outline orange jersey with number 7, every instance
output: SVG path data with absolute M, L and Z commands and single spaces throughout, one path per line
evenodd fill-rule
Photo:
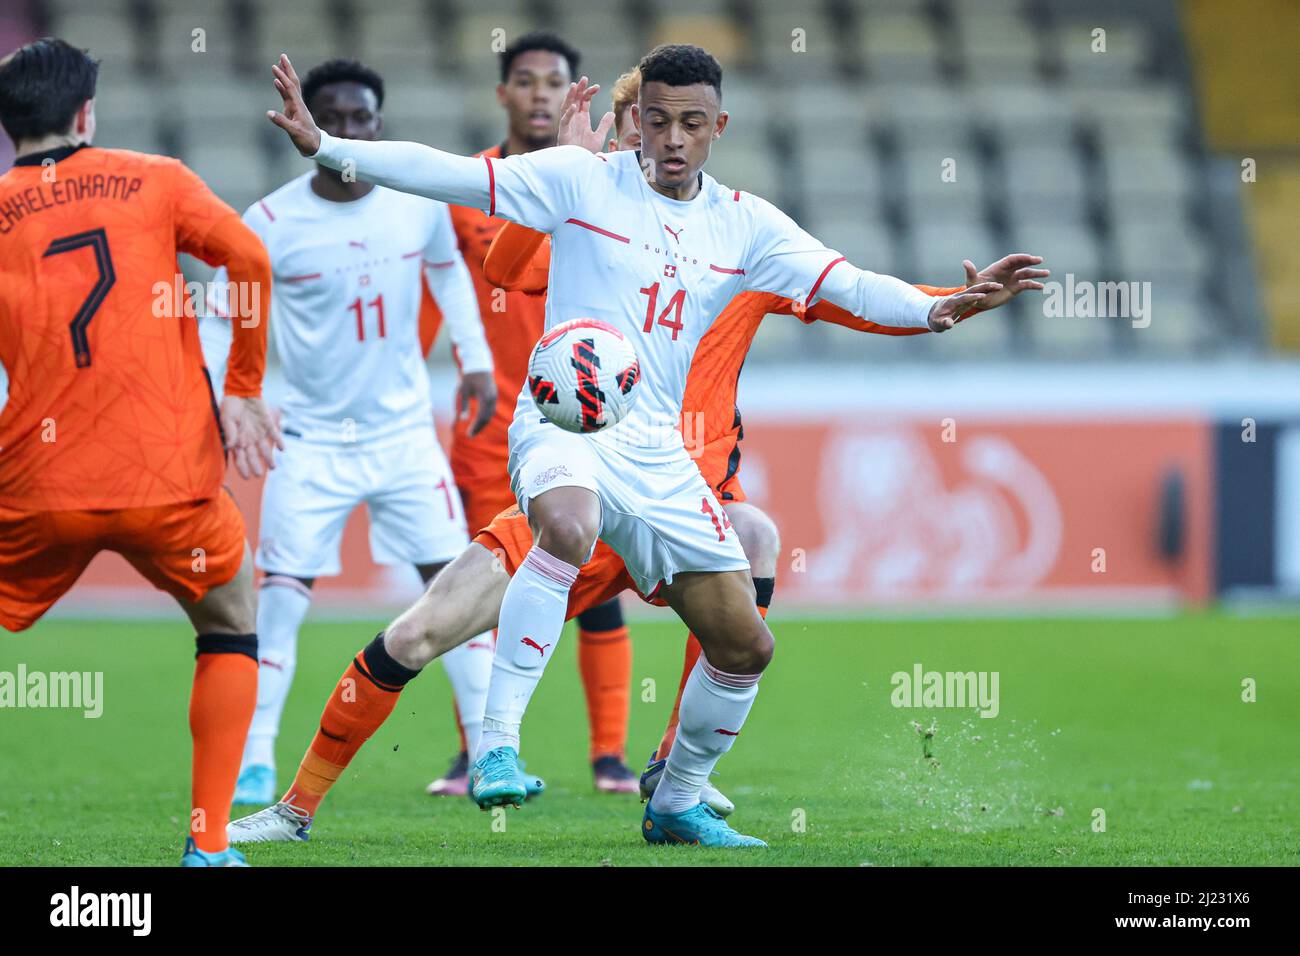
M 908 335 L 929 332 L 925 329 L 882 326 L 858 317 L 824 300 L 807 309 L 790 298 L 766 292 L 744 292 L 731 301 L 701 340 L 688 373 L 682 407 L 681 431 L 687 448 L 696 460 L 703 476 L 723 502 L 746 500 L 738 479 L 743 424 L 736 399 L 740 371 L 763 318 L 769 314 L 795 315 L 804 322 L 825 321 L 863 332 L 890 335 Z M 547 235 L 514 223 L 507 223 L 494 239 L 483 264 L 483 275 L 489 283 L 506 290 L 538 294 L 545 292 L 550 263 L 550 243 Z M 661 317 L 654 296 L 649 296 L 645 318 L 647 332 Z M 962 290 L 964 286 L 945 288 L 920 285 L 916 287 L 933 296 L 945 296 Z
M 0 178 L 0 356 L 9 376 L 9 399 L 0 414 L 0 506 L 26 511 L 145 508 L 216 497 L 226 466 L 216 407 L 176 257 L 179 250 L 227 267 L 232 281 L 250 284 L 252 313 L 237 320 L 224 392 L 241 397 L 260 396 L 265 357 L 271 267 L 262 243 L 200 179 L 176 159 L 82 145 L 22 159 Z

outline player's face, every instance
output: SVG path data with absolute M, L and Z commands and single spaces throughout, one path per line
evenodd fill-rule
M 571 79 L 567 60 L 558 53 L 536 50 L 522 53 L 514 59 L 506 82 L 497 86 L 498 100 L 507 112 L 510 133 L 514 139 L 527 143 L 532 149 L 553 145 L 557 139 L 562 105 Z
M 652 163 L 655 184 L 666 189 L 678 189 L 691 182 L 707 161 L 712 141 L 721 135 L 729 117 L 721 109 L 717 92 L 710 84 L 696 84 L 688 86 L 672 86 L 657 81 L 642 85 L 635 120 L 641 136 L 642 157 Z
M 318 126 L 333 137 L 373 141 L 378 139 L 382 130 L 382 121 L 376 95 L 369 87 L 360 83 L 348 81 L 329 84 L 321 87 L 308 106 Z

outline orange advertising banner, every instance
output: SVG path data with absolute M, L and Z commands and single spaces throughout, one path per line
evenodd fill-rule
M 746 430 L 740 474 L 748 495 L 772 514 L 782 532 L 784 571 L 777 589 L 783 600 L 803 604 L 878 606 L 997 603 L 1031 605 L 1206 601 L 1211 590 L 1211 430 L 1204 421 L 973 421 L 963 416 L 961 421 L 874 424 L 860 420 L 765 424 Z M 1176 560 L 1162 557 L 1159 542 L 1160 497 L 1163 481 L 1176 472 L 1185 482 L 1183 548 Z
M 959 422 L 899 420 L 877 423 L 863 418 L 745 421 L 740 477 L 751 502 L 770 512 L 782 532 L 782 551 L 776 604 L 786 607 L 909 610 L 978 606 L 1056 610 L 1203 603 L 1211 594 L 1211 430 L 1207 421 L 1189 418 L 1140 420 L 1087 417 L 1038 420 L 963 417 Z M 343 574 L 316 584 L 320 604 L 387 611 L 419 593 L 413 569 L 378 567 L 370 557 L 364 508 L 348 521 L 342 549 Z M 100 555 L 69 598 L 78 603 L 137 605 L 149 589 L 118 556 Z M 1162 485 L 1175 473 L 1183 482 L 1181 553 L 1164 556 L 1159 545 Z M 231 486 L 255 541 L 261 483 L 234 480 Z

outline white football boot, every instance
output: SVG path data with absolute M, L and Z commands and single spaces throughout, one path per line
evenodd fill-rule
M 642 802 L 648 801 L 656 789 L 666 763 L 666 758 L 657 758 L 657 751 L 651 756 L 639 780 L 639 788 Z M 706 782 L 700 791 L 700 802 L 709 807 L 722 817 L 730 815 L 735 809 L 734 803 L 710 783 Z
M 228 838 L 231 844 L 274 842 L 305 842 L 309 840 L 312 817 L 300 809 L 285 802 L 279 802 L 249 816 L 231 821 L 227 827 Z

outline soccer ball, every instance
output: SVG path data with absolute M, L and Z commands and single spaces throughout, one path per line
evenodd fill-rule
M 547 420 L 568 432 L 593 433 L 608 429 L 623 419 L 636 401 L 640 376 L 638 359 L 630 341 L 612 325 L 593 319 L 574 319 L 548 330 L 534 347 L 529 364 L 529 386 L 534 402 Z

